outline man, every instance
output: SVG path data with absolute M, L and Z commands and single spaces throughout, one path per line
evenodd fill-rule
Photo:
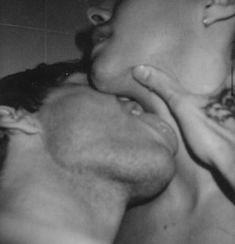
M 41 65 L 34 69 L 12 75 L 1 80 L 0 85 L 1 94 L 0 99 L 1 155 L 3 162 L 1 174 L 0 221 L 0 243 L 9 244 L 40 244 L 45 243 L 68 244 L 87 244 L 100 243 L 105 244 L 112 243 L 117 231 L 124 212 L 127 207 L 147 201 L 163 190 L 172 178 L 175 168 L 172 160 L 177 147 L 175 134 L 153 114 L 143 112 L 142 108 L 136 103 L 110 95 L 101 94 L 89 87 L 85 74 L 75 73 L 80 71 L 79 64 L 71 62 L 51 65 Z M 170 146 L 168 141 L 175 141 Z
M 123 0 L 110 10 L 110 15 L 103 15 L 103 9 L 93 8 L 88 13 L 93 23 L 97 15 L 103 16 L 103 22 L 94 34 L 93 66 L 91 77 L 97 88 L 104 92 L 127 96 L 141 103 L 145 109 L 153 111 L 173 128 L 177 135 L 179 143 L 179 149 L 175 158 L 177 167 L 175 176 L 165 191 L 152 202 L 129 211 L 124 221 L 119 235 L 117 239 L 117 243 L 139 244 L 137 243 L 152 244 L 160 243 L 169 244 L 197 244 L 201 243 L 210 244 L 221 243 L 232 244 L 235 240 L 235 209 L 234 190 L 235 186 L 234 141 L 234 99 L 228 86 L 230 82 L 229 75 L 232 63 L 231 57 L 234 37 L 235 13 L 235 1 L 219 0 Z M 143 66 L 132 68 L 142 64 L 148 64 L 152 67 Z

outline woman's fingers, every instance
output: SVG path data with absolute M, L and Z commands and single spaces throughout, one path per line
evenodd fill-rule
M 162 98 L 168 106 L 171 111 L 180 119 L 182 115 L 187 115 L 187 111 L 190 111 L 203 108 L 208 102 L 208 97 L 199 95 L 193 94 L 184 88 L 176 78 L 173 78 L 163 70 L 147 65 L 140 65 L 133 68 L 133 78 L 138 82 Z
M 179 82 L 163 71 L 157 68 L 151 66 L 141 65 L 136 67 L 133 70 L 133 78 L 141 84 L 146 87 L 150 90 L 157 94 L 170 106 L 177 104 L 183 97 L 187 96 L 187 92 L 185 90 L 182 86 L 180 86 Z
M 175 79 L 171 77 L 163 71 L 154 67 L 145 65 L 141 65 L 133 69 L 133 78 L 141 84 L 161 97 L 175 116 L 182 133 L 185 139 L 185 142 L 193 154 L 203 162 L 218 169 L 231 183 L 235 187 L 234 171 L 230 169 L 234 169 L 235 146 L 235 142 L 233 130 L 230 128 L 235 128 L 234 121 L 231 119 L 229 126 L 224 122 L 228 122 L 229 117 L 232 114 L 227 111 L 218 110 L 218 108 L 222 108 L 221 104 L 217 104 L 210 96 L 194 94 L 188 91 Z M 225 121 L 219 120 L 221 118 L 228 119 Z

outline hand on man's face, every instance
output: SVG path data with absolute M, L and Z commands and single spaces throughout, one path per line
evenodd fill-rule
M 187 143 L 196 157 L 206 164 L 218 170 L 235 186 L 235 181 L 230 169 L 235 167 L 234 161 L 235 155 L 235 128 L 234 97 L 231 96 L 231 89 L 226 89 L 221 93 L 220 98 L 210 95 L 196 95 L 189 92 L 184 88 L 174 79 L 164 72 L 151 66 L 142 66 L 144 65 L 136 67 L 133 71 L 133 76 L 138 82 L 164 100 L 175 117 L 178 122 Z M 225 104 L 230 101 L 230 107 Z

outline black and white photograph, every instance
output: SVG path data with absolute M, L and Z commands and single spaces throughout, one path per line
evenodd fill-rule
M 235 244 L 235 0 L 0 0 L 0 244 Z

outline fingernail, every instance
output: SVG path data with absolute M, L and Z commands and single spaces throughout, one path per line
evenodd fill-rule
M 209 19 L 208 18 L 204 18 L 203 21 L 204 26 L 207 27 L 209 24 Z
M 135 78 L 141 81 L 146 81 L 150 75 L 150 73 L 149 69 L 144 66 L 145 65 L 141 65 L 134 68 L 134 74 Z

